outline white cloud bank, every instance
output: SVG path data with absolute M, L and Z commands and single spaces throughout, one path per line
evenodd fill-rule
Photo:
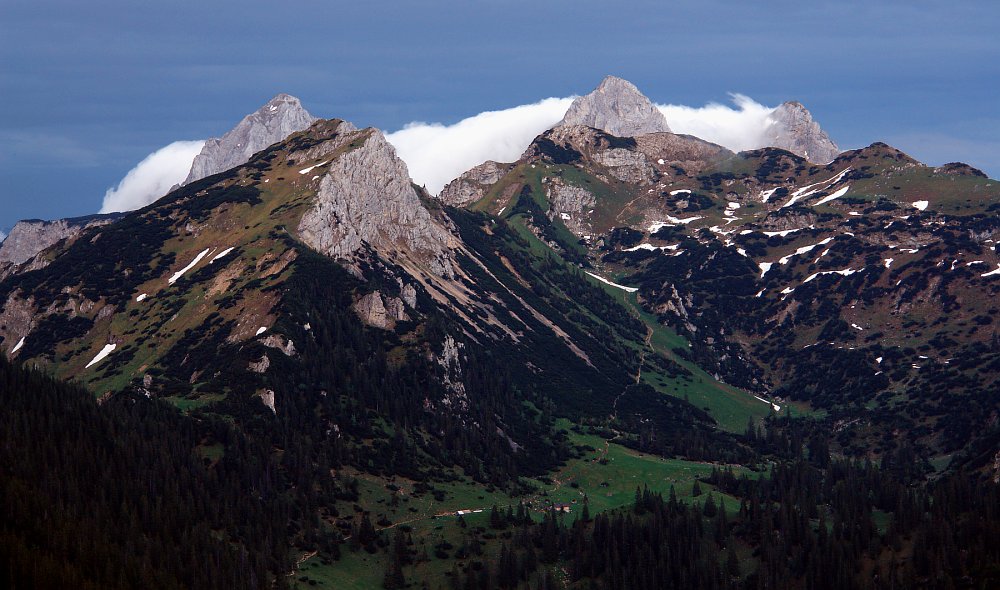
M 692 107 L 680 105 L 656 105 L 666 118 L 674 133 L 691 135 L 715 143 L 736 152 L 764 147 L 769 144 L 768 129 L 774 124 L 771 115 L 777 107 L 767 107 L 744 95 L 735 93 L 730 95 L 735 107 L 714 103 L 710 103 L 702 107 Z
M 150 204 L 166 194 L 171 187 L 183 181 L 188 176 L 194 157 L 202 150 L 205 140 L 195 141 L 176 141 L 150 154 L 125 175 L 116 187 L 106 191 L 100 213 L 131 211 Z
M 401 130 L 388 134 L 387 138 L 407 165 L 414 182 L 424 186 L 435 195 L 450 181 L 471 168 L 488 160 L 511 162 L 517 160 L 535 137 L 559 122 L 572 102 L 574 97 L 564 98 L 548 98 L 536 103 L 497 111 L 488 111 L 462 120 L 452 125 L 418 122 L 408 124 Z
M 512 162 L 520 156 L 534 138 L 560 121 L 575 97 L 562 98 L 548 98 L 537 103 L 478 114 L 451 125 L 436 123 L 414 122 L 386 136 L 407 165 L 412 179 L 435 195 L 449 182 L 464 172 L 485 161 Z M 678 105 L 658 105 L 674 132 L 698 137 L 736 151 L 765 147 L 768 142 L 768 129 L 772 124 L 770 116 L 775 109 L 761 104 L 744 95 L 731 94 L 733 106 L 711 103 L 701 108 Z

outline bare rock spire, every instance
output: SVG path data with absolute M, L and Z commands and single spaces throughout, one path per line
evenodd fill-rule
M 213 138 L 208 140 L 200 153 L 194 158 L 190 172 L 184 184 L 224 171 L 247 162 L 253 154 L 285 138 L 294 133 L 308 128 L 316 119 L 303 108 L 298 98 L 285 94 L 278 94 L 258 110 L 244 117 L 239 124 L 220 138 Z
M 640 92 L 635 85 L 623 79 L 608 75 L 593 92 L 578 98 L 572 103 L 560 124 L 562 126 L 582 125 L 592 127 L 618 137 L 630 137 L 657 132 L 669 132 L 670 128 L 664 116 L 649 99 Z
M 811 162 L 825 164 L 835 159 L 841 151 L 837 146 L 812 118 L 811 114 L 801 103 L 792 101 L 784 103 L 775 109 L 771 116 L 773 123 L 769 131 L 769 145 L 788 150 L 805 158 Z

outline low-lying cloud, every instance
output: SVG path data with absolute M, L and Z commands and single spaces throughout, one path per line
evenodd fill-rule
M 710 103 L 702 107 L 692 107 L 680 105 L 656 105 L 666 118 L 674 133 L 691 135 L 715 143 L 736 152 L 768 146 L 769 137 L 768 131 L 773 123 L 771 116 L 776 108 L 763 105 L 744 95 L 735 93 L 730 95 L 735 107 L 716 103 Z
M 191 167 L 193 159 L 202 150 L 205 140 L 195 141 L 176 141 L 150 154 L 126 174 L 116 187 L 107 190 L 100 213 L 131 211 L 145 206 L 164 196 L 171 187 L 185 180 Z
M 407 165 L 412 179 L 435 195 L 450 181 L 471 168 L 488 160 L 511 162 L 517 159 L 535 137 L 559 122 L 575 97 L 545 99 L 537 103 L 478 114 L 451 125 L 436 123 L 414 122 L 387 136 Z M 761 104 L 742 94 L 731 94 L 733 106 L 713 103 L 700 107 L 667 104 L 658 106 L 675 133 L 693 135 L 735 151 L 760 148 L 769 144 L 768 130 L 772 124 L 770 117 L 775 109 Z
M 517 160 L 535 137 L 559 122 L 572 102 L 574 97 L 564 98 L 549 98 L 536 103 L 502 110 L 485 112 L 462 120 L 452 125 L 418 122 L 408 124 L 401 130 L 388 134 L 387 138 L 407 165 L 412 179 L 418 184 L 423 185 L 433 194 L 437 194 L 445 184 L 471 168 L 488 160 L 511 162 Z

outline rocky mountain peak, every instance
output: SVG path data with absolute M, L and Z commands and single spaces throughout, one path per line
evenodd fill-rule
M 814 120 L 810 112 L 798 101 L 788 101 L 777 107 L 771 116 L 772 125 L 769 131 L 770 146 L 786 149 L 816 163 L 827 163 L 835 159 L 842 152 Z
M 208 140 L 200 153 L 194 158 L 190 172 L 184 184 L 224 171 L 247 162 L 253 154 L 287 137 L 293 133 L 308 128 L 316 119 L 303 108 L 298 98 L 285 94 L 278 94 L 259 109 L 243 118 L 239 124 L 220 138 L 213 138 Z
M 642 94 L 636 86 L 626 80 L 608 75 L 595 90 L 588 94 L 577 98 L 570 106 L 560 124 L 561 126 L 582 125 L 599 129 L 619 137 L 630 137 L 657 132 L 669 132 L 670 128 L 664 116 L 647 97 Z
M 458 241 L 425 207 L 411 181 L 406 166 L 379 130 L 367 129 L 357 132 L 352 142 L 362 144 L 332 161 L 320 180 L 313 206 L 302 218 L 298 226 L 298 233 L 302 240 L 317 251 L 337 259 L 350 259 L 367 245 L 376 251 L 404 264 L 408 262 L 424 268 L 441 277 L 452 277 L 455 271 L 451 251 Z M 396 253 L 407 259 L 400 261 Z

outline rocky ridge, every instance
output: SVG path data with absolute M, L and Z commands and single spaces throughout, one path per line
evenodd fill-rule
M 52 221 L 34 220 L 27 220 L 19 221 L 0 245 L 0 263 L 11 263 L 17 265 L 23 264 L 45 249 L 55 244 L 61 240 L 74 237 L 86 228 L 109 223 L 119 218 L 121 214 L 109 214 L 107 215 L 93 215 L 84 217 L 60 219 Z
M 473 203 L 483 198 L 489 187 L 495 183 L 512 168 L 513 164 L 505 164 L 492 161 L 488 161 L 474 167 L 446 185 L 438 195 L 438 199 L 446 205 L 460 207 Z

